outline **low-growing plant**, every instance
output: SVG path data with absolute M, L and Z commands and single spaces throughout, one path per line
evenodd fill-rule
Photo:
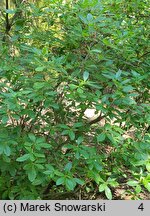
M 149 90 L 150 86 L 149 81 L 150 75 L 149 71 L 148 30 L 148 24 L 149 8 L 148 1 L 139 2 L 84 0 L 75 1 L 49 0 L 31 1 L 17 1 L 9 5 L 2 1 L 1 5 L 0 22 L 1 26 L 0 33 L 0 151 L 0 199 L 39 199 L 50 198 L 49 193 L 62 193 L 70 191 L 74 191 L 78 188 L 88 188 L 89 182 L 96 182 L 98 193 L 104 192 L 106 199 L 114 199 L 113 189 L 121 185 L 121 181 L 134 189 L 133 193 L 135 198 L 144 190 L 150 191 L 150 140 L 149 129 L 150 121 Z M 87 109 L 94 109 L 96 116 L 90 120 L 86 118 L 85 113 Z

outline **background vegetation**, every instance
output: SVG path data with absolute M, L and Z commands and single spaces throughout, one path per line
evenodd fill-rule
M 148 0 L 134 0 L 130 1 L 120 0 L 41 0 L 37 1 L 31 0 L 17 0 L 7 1 L 1 0 L 0 5 L 0 144 L 0 199 L 96 199 L 99 195 L 106 199 L 125 199 L 125 193 L 131 199 L 143 199 L 144 193 L 149 199 L 150 185 L 150 99 L 149 94 L 150 90 L 149 53 L 149 7 Z M 93 118 L 86 118 L 86 109 L 92 109 L 96 112 Z M 120 191 L 118 196 L 116 191 Z

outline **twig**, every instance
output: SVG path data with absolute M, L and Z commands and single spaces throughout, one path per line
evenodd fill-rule
M 103 115 L 102 117 L 101 112 L 100 114 L 97 118 L 90 121 L 89 124 L 90 125 L 94 124 L 100 121 L 106 117 L 107 117 L 107 115 Z
M 9 16 L 7 10 L 6 12 L 6 18 L 5 16 L 6 24 L 6 33 L 7 35 L 10 30 L 11 26 L 9 22 Z M 5 1 L 6 5 L 6 10 L 10 9 L 9 8 L 9 5 L 8 0 Z

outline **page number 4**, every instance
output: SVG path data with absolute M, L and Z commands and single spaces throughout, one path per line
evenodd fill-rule
M 143 211 L 144 210 L 144 206 L 143 203 L 141 203 L 138 208 L 139 210 Z

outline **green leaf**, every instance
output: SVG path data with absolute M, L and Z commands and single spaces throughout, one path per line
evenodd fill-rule
M 69 86 L 71 90 L 74 90 L 78 88 L 78 86 L 73 84 L 70 84 Z
M 36 171 L 34 167 L 33 167 L 27 171 L 29 181 L 33 182 L 35 179 L 37 175 Z
M 16 12 L 16 10 L 6 9 L 6 13 L 11 14 L 15 14 Z
M 71 170 L 72 166 L 72 162 L 69 162 L 65 165 L 64 170 L 68 172 L 69 171 Z
M 103 42 L 106 46 L 110 46 L 111 48 L 112 45 L 109 39 L 104 38 L 102 41 L 103 41 Z
M 91 52 L 98 53 L 102 53 L 102 51 L 97 49 L 93 49 L 92 51 L 91 49 Z
M 112 73 L 108 73 L 110 74 L 103 73 L 102 75 L 107 78 L 110 79 L 114 79 L 115 77 L 116 76 Z
M 77 91 L 79 94 L 83 96 L 84 91 L 80 88 L 78 88 Z
M 32 164 L 30 163 L 26 164 L 23 166 L 24 171 L 25 170 L 30 170 L 32 168 Z
M 150 172 L 150 163 L 147 163 L 146 166 L 147 171 Z
M 99 192 L 100 192 L 104 191 L 107 186 L 107 184 L 105 182 L 103 185 L 102 183 L 99 187 Z
M 28 136 L 31 141 L 34 142 L 36 141 L 36 138 L 34 134 L 30 133 L 29 132 Z
M 44 82 L 36 82 L 33 86 L 33 88 L 37 90 L 42 89 L 44 88 L 45 84 Z
M 135 189 L 135 191 L 138 195 L 140 193 L 142 189 L 140 185 L 137 185 Z
M 35 168 L 36 166 L 39 170 L 43 170 L 44 168 L 45 167 L 41 164 L 35 164 Z
M 18 121 L 20 118 L 21 117 L 15 114 L 12 114 L 12 117 Z
M 74 128 L 78 128 L 83 126 L 83 123 L 82 122 L 78 122 L 74 124 L 73 127 Z
M 85 181 L 78 178 L 74 178 L 74 179 L 76 182 L 77 183 L 81 185 L 84 185 L 85 183 Z
M 16 161 L 21 162 L 28 160 L 30 158 L 30 154 L 24 154 L 24 155 L 16 159 Z
M 71 129 L 70 131 L 69 129 L 68 134 L 71 140 L 74 140 L 75 138 L 75 134 Z
M 68 125 L 62 124 L 58 124 L 58 127 L 65 129 L 69 129 Z
M 41 144 L 37 144 L 39 145 L 43 148 L 51 149 L 50 148 L 52 147 L 51 144 L 45 143 L 39 143 Z
M 140 183 L 138 181 L 130 180 L 132 181 L 128 181 L 127 184 L 130 186 L 136 186 Z
M 61 177 L 57 179 L 56 184 L 57 186 L 60 185 L 64 184 L 65 180 L 65 178 L 63 177 Z
M 43 183 L 44 179 L 45 178 L 38 178 L 40 179 L 35 179 L 32 183 L 32 185 L 36 185 L 34 186 L 41 185 Z
M 95 168 L 99 171 L 102 171 L 102 167 L 103 169 L 102 165 L 101 165 L 97 162 L 95 163 L 94 164 Z
M 45 66 L 39 66 L 41 67 L 37 67 L 35 70 L 35 71 L 40 72 L 42 72 L 45 68 Z
M 2 118 L 2 123 L 5 124 L 8 122 L 9 118 L 7 115 L 4 115 Z
M 61 134 L 61 135 L 65 135 L 69 134 L 69 130 L 64 130 Z
M 3 150 L 3 151 L 6 156 L 10 156 L 11 152 L 11 150 L 9 146 L 7 145 L 6 145 Z
M 85 25 L 86 24 L 88 23 L 86 18 L 81 15 L 79 15 L 79 17 Z
M 115 187 L 119 185 L 118 182 L 114 181 L 109 181 L 111 182 L 108 181 L 110 186 L 113 187 Z
M 111 200 L 112 200 L 112 193 L 109 187 L 107 185 L 105 189 L 105 194 L 108 199 Z
M 92 21 L 93 19 L 93 17 L 91 13 L 88 13 L 87 16 L 87 21 Z
M 88 159 L 89 158 L 89 154 L 88 151 L 84 150 L 82 150 L 81 148 L 80 153 L 85 159 Z
M 82 143 L 84 139 L 81 135 L 79 138 L 78 136 L 78 139 L 76 141 L 78 145 Z
M 48 170 L 47 170 L 43 172 L 45 175 L 51 175 L 53 172 L 54 171 Z
M 123 91 L 127 93 L 134 90 L 134 88 L 132 86 L 128 85 L 129 86 L 125 86 L 123 89 Z
M 80 154 L 78 150 L 75 154 L 75 158 L 78 160 L 80 158 Z
M 102 86 L 101 86 L 96 83 L 91 81 L 87 81 L 86 85 L 92 87 L 96 89 L 102 89 Z
M 47 163 L 46 168 L 49 169 L 43 172 L 43 173 L 47 175 L 50 175 L 54 173 L 54 167 L 52 165 L 48 164 Z
M 4 149 L 4 145 L 0 145 L 0 155 L 3 153 Z
M 65 184 L 68 190 L 73 190 L 75 188 L 76 184 L 75 180 L 73 179 L 66 179 L 65 182 Z
M 40 137 L 36 139 L 36 143 L 38 144 L 42 144 L 43 143 L 44 145 L 45 141 L 45 138 L 44 137 Z
M 115 76 L 116 79 L 119 79 L 122 73 L 121 69 L 120 71 L 119 69 Z
M 45 156 L 44 152 L 40 153 L 35 152 L 30 154 L 30 159 L 33 161 L 35 160 L 35 158 L 40 158 L 45 158 Z M 32 160 L 31 157 L 32 159 L 32 155 L 33 156 L 34 159 Z M 36 157 L 34 158 L 34 156 Z
M 55 175 L 59 176 L 63 176 L 65 175 L 61 172 L 57 170 L 54 170 Z
M 49 52 L 47 47 L 43 47 L 42 52 L 43 55 L 47 55 L 48 53 Z
M 54 103 L 49 105 L 53 108 L 55 109 L 53 110 L 59 110 L 59 105 L 56 103 Z
M 89 77 L 89 72 L 87 71 L 86 70 L 83 74 L 83 80 L 86 81 Z
M 97 141 L 100 142 L 104 141 L 106 137 L 107 136 L 103 133 L 99 134 L 97 137 Z
M 146 183 L 148 184 L 144 184 L 144 186 L 150 193 L 150 183 Z

